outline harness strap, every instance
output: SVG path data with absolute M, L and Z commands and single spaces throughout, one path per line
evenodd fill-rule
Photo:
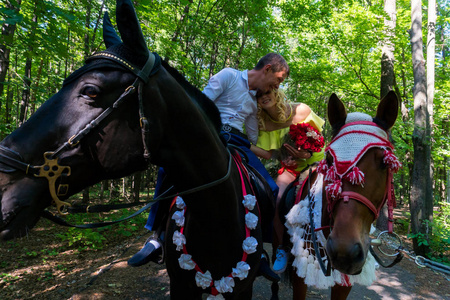
M 125 98 L 129 95 L 134 93 L 137 85 L 139 82 L 139 78 L 136 78 L 133 84 L 126 89 L 119 97 L 114 103 L 113 105 L 109 107 L 93 120 L 85 126 L 85 128 L 80 131 L 75 135 L 74 135 L 66 142 L 56 150 L 55 150 L 50 158 L 58 157 L 61 152 L 67 149 L 77 146 L 81 139 L 85 137 L 91 130 L 97 127 L 100 123 L 102 121 L 114 111 L 118 107 L 122 104 Z
M 0 163 L 2 163 L 8 166 L 14 168 L 12 169 L 3 169 L 3 167 L 0 171 L 2 172 L 9 173 L 16 171 L 17 169 L 22 171 L 26 173 L 25 174 L 29 175 L 30 174 L 34 175 L 39 173 L 39 169 L 34 166 L 31 165 L 10 157 L 1 153 L 0 154 Z

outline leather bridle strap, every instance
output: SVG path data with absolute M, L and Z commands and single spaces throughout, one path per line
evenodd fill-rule
M 395 206 L 395 196 L 392 183 L 393 179 L 392 171 L 388 170 L 388 173 L 386 181 L 386 187 L 384 196 L 383 200 L 377 209 L 372 202 L 361 194 L 351 191 L 344 191 L 338 199 L 331 201 L 329 194 L 327 192 L 328 209 L 329 215 L 330 213 L 330 218 L 336 204 L 341 200 L 347 202 L 351 199 L 359 202 L 366 206 L 374 215 L 375 219 L 377 219 L 382 208 L 387 201 L 388 207 L 388 232 L 391 233 L 393 232 L 393 225 L 394 221 L 393 214 L 393 210 Z
M 374 214 L 376 219 L 378 216 L 378 210 L 369 199 L 358 193 L 351 191 L 344 191 L 343 193 L 342 191 L 340 198 L 337 200 L 331 201 L 329 207 L 329 212 L 331 213 L 334 209 L 335 205 L 342 199 L 345 203 L 348 203 L 350 199 L 356 200 L 357 201 L 363 204 Z

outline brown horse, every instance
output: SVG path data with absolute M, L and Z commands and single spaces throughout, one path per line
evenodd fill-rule
M 328 105 L 328 119 L 333 129 L 333 139 L 326 149 L 326 157 L 304 183 L 296 198 L 295 204 L 286 216 L 286 224 L 290 237 L 294 259 L 292 265 L 293 299 L 305 299 L 308 285 L 320 288 L 331 288 L 331 299 L 346 299 L 354 283 L 369 285 L 375 280 L 375 262 L 373 256 L 368 252 L 371 240 L 369 236 L 371 225 L 377 217 L 383 205 L 387 202 L 391 214 L 394 203 L 392 184 L 392 173 L 397 171 L 401 165 L 392 152 L 393 147 L 388 138 L 388 130 L 394 125 L 398 110 L 398 101 L 394 92 L 390 92 L 380 101 L 375 118 L 362 113 L 347 113 L 343 104 L 334 93 L 330 98 Z
M 157 54 L 148 51 L 131 0 L 117 0 L 116 19 L 121 38 L 117 35 L 108 18 L 104 19 L 104 39 L 107 49 L 92 56 L 83 66 L 68 77 L 59 91 L 43 104 L 29 120 L 0 143 L 0 195 L 1 199 L 0 238 L 4 240 L 25 236 L 36 223 L 44 209 L 54 202 L 61 211 L 69 196 L 103 179 L 121 177 L 146 168 L 151 163 L 163 167 L 170 181 L 183 200 L 173 206 L 166 236 L 166 262 L 169 275 L 171 299 L 202 299 L 202 294 L 222 295 L 227 299 L 251 299 L 253 282 L 256 276 L 262 251 L 262 235 L 258 208 L 251 196 L 252 192 L 238 156 L 232 155 L 219 135 L 221 125 L 219 113 L 213 102 L 186 81 L 177 71 L 161 60 Z

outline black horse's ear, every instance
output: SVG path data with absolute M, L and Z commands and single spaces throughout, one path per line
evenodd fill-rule
M 119 32 L 122 38 L 123 43 L 129 48 L 141 55 L 149 56 L 148 55 L 149 52 L 145 42 L 139 22 L 134 9 L 133 5 L 130 0 L 117 0 L 116 16 L 116 20 Z
M 116 45 L 121 43 L 122 42 L 120 38 L 116 32 L 113 26 L 109 17 L 109 15 L 107 12 L 104 14 L 103 21 L 103 38 L 107 49 L 108 48 L 109 48 Z
M 399 105 L 397 96 L 395 92 L 393 91 L 389 91 L 387 95 L 383 98 L 378 106 L 377 111 L 376 117 L 379 121 L 380 119 L 386 127 L 386 129 L 390 129 L 394 124 L 396 120 L 398 113 Z
M 332 127 L 336 124 L 340 123 L 344 124 L 346 119 L 347 115 L 346 109 L 341 101 L 335 93 L 333 93 L 330 97 L 328 104 L 328 119 Z

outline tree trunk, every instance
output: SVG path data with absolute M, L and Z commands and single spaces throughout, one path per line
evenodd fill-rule
M 23 80 L 24 86 L 22 93 L 22 96 L 20 104 L 19 125 L 20 126 L 26 121 L 27 117 L 27 111 L 29 103 L 30 96 L 31 76 L 31 70 L 32 62 L 31 58 L 27 58 L 26 61 L 25 68 L 25 72 Z
M 85 29 L 84 42 L 84 59 L 86 60 L 90 55 L 90 41 L 89 30 L 90 26 L 91 10 L 91 6 L 88 1 L 88 3 L 86 9 Z
M 103 202 L 104 196 L 105 191 L 108 190 L 108 180 L 103 180 L 101 183 L 100 193 L 99 198 L 100 198 L 100 202 Z
M 36 108 L 36 103 L 37 99 L 36 98 L 36 94 L 38 93 L 38 89 L 40 84 L 40 80 L 41 78 L 44 61 L 42 58 L 41 60 L 38 71 L 36 76 L 36 80 L 34 86 L 34 91 L 31 95 L 31 103 L 30 114 L 32 114 L 35 112 Z
M 84 204 L 88 204 L 90 200 L 89 189 L 89 187 L 88 187 L 84 189 L 82 193 L 82 203 Z
M 142 172 L 137 172 L 139 173 L 134 174 L 133 179 L 133 201 L 135 202 L 139 202 L 140 198 L 140 190 L 141 186 Z
M 38 2 L 41 0 L 35 0 L 35 6 L 33 14 L 32 23 L 32 27 L 29 33 L 28 41 L 29 45 L 28 48 L 28 52 L 25 67 L 25 72 L 23 81 L 24 83 L 24 88 L 22 92 L 22 99 L 20 104 L 19 127 L 27 120 L 27 115 L 28 107 L 30 103 L 31 85 L 32 81 L 31 80 L 32 60 L 33 46 L 37 25 L 40 3 Z
M 395 0 L 386 0 L 384 9 L 387 15 L 384 21 L 386 33 L 386 37 L 383 43 L 381 62 L 380 96 L 381 100 L 389 91 L 394 90 L 395 79 L 394 66 L 394 49 L 393 37 L 396 24 L 396 4 Z M 388 229 L 388 219 L 387 204 L 383 206 L 383 207 L 375 225 L 379 230 L 384 231 Z M 400 94 L 398 94 L 399 98 Z
M 417 255 L 425 255 L 429 250 L 427 238 L 427 227 L 425 222 L 428 218 L 426 207 L 428 192 L 428 186 L 431 181 L 430 174 L 430 163 L 429 152 L 427 148 L 430 144 L 429 136 L 427 136 L 427 128 L 429 125 L 429 116 L 427 102 L 425 64 L 423 54 L 422 27 L 422 9 L 420 0 L 411 0 L 411 15 L 412 23 L 410 33 L 414 81 L 413 95 L 414 99 L 414 130 L 412 139 L 414 148 L 414 160 L 411 178 L 411 195 L 410 202 L 412 233 L 414 235 L 413 242 L 413 246 L 414 250 Z
M 7 74 L 9 68 L 10 60 L 10 45 L 12 44 L 14 35 L 16 28 L 16 24 L 4 23 L 2 27 L 2 36 L 0 47 L 0 97 L 2 97 L 3 93 L 4 84 Z M 21 0 L 16 1 L 17 6 L 15 6 L 8 0 L 4 2 L 4 8 L 14 10 L 18 14 L 20 10 Z
M 431 223 L 433 219 L 433 211 L 434 199 L 433 190 L 434 192 L 433 183 L 433 164 L 431 150 L 433 131 L 434 115 L 433 108 L 435 85 L 435 41 L 436 11 L 436 0 L 428 0 L 428 23 L 427 46 L 427 84 L 427 108 L 429 116 L 429 123 L 427 127 L 427 136 L 430 137 L 430 142 L 427 146 L 427 148 L 430 164 L 429 163 L 430 171 L 430 181 L 427 185 L 427 201 L 425 206 L 426 208 L 427 217 Z

